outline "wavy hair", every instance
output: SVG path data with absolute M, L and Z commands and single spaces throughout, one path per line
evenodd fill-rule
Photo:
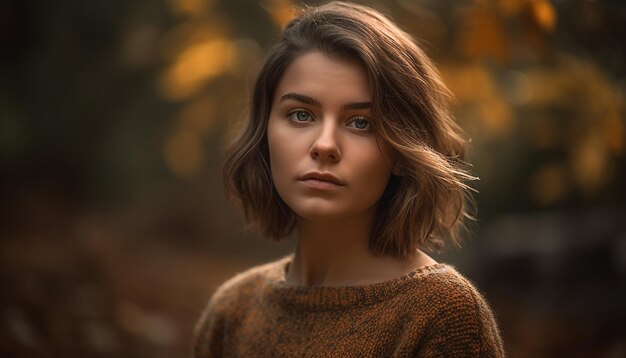
M 378 210 L 369 242 L 370 249 L 376 254 L 409 257 L 419 248 L 431 252 L 441 252 L 450 245 L 460 246 L 460 230 L 470 216 L 467 205 L 473 203 L 467 182 L 476 179 L 466 171 L 465 153 L 467 141 L 449 111 L 450 94 L 432 62 L 412 38 L 381 13 L 364 6 L 339 2 L 332 2 L 321 6 L 306 8 L 283 29 L 280 40 L 268 52 L 253 89 L 249 113 L 244 129 L 228 150 L 223 173 L 226 192 L 231 202 L 242 209 L 247 222 L 260 230 L 263 236 L 277 240 L 289 235 L 295 227 L 295 215 L 279 196 L 272 181 L 267 136 L 267 127 L 274 93 L 284 71 L 296 58 L 312 51 L 319 51 L 332 57 L 356 59 L 365 67 L 373 93 L 372 120 L 377 139 L 387 144 L 396 159 L 393 173 L 378 204 Z

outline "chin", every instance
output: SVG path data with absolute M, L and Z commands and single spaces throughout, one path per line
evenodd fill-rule
M 293 209 L 296 215 L 300 218 L 306 220 L 316 221 L 327 220 L 334 220 L 354 214 L 347 210 L 341 208 L 337 208 L 336 205 L 325 205 L 309 205 L 297 207 Z
M 310 221 L 334 221 L 355 218 L 361 215 L 369 216 L 369 211 L 367 208 L 363 209 L 362 208 L 346 207 L 339 206 L 335 203 L 329 204 L 331 203 L 315 203 L 315 205 L 310 205 L 295 207 L 294 212 L 299 219 Z

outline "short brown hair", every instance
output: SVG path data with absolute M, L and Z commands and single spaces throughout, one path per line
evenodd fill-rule
M 267 136 L 267 126 L 275 90 L 286 68 L 298 57 L 312 51 L 319 51 L 333 57 L 357 59 L 365 67 L 373 93 L 372 119 L 377 139 L 387 143 L 395 157 L 395 169 L 379 202 L 376 218 L 368 246 L 374 253 L 402 257 L 409 257 L 418 247 L 430 252 L 443 250 L 448 243 L 459 244 L 459 230 L 468 214 L 466 206 L 470 188 L 465 182 L 475 179 L 464 170 L 466 141 L 449 113 L 449 93 L 432 62 L 412 38 L 379 12 L 363 6 L 339 2 L 333 2 L 318 7 L 306 8 L 283 29 L 280 41 L 270 49 L 255 83 L 248 120 L 243 131 L 230 148 L 224 165 L 224 181 L 229 199 L 243 209 L 247 222 L 260 229 L 264 236 L 278 240 L 289 235 L 295 227 L 295 215 L 279 196 L 272 181 Z

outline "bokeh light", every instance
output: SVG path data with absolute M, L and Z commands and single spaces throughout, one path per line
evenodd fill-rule
M 156 0 L 81 2 L 60 0 L 36 5 L 14 0 L 0 4 L 0 40 L 3 50 L 0 83 L 0 276 L 4 287 L 0 302 L 0 356 L 15 357 L 172 357 L 189 355 L 194 324 L 209 296 L 222 281 L 247 267 L 279 257 L 292 249 L 293 240 L 278 244 L 267 242 L 245 228 L 242 216 L 225 199 L 220 175 L 225 148 L 245 119 L 251 86 L 267 49 L 300 5 L 316 5 L 326 1 L 252 0 Z M 370 0 L 356 1 L 381 10 L 417 39 L 438 66 L 453 95 L 452 112 L 471 140 L 470 160 L 477 177 L 478 218 L 462 250 L 435 257 L 451 263 L 477 283 L 495 310 L 510 357 L 622 357 L 626 351 L 626 157 L 626 51 L 621 32 L 626 23 L 626 2 L 581 0 Z

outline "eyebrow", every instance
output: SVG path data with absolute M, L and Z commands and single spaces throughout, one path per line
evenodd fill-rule
M 294 93 L 288 93 L 284 95 L 280 99 L 279 103 L 289 99 L 301 102 L 307 104 L 312 105 L 317 107 L 321 107 L 321 103 L 315 99 L 305 95 Z
M 317 100 L 311 97 L 304 95 L 296 93 L 288 93 L 280 97 L 280 102 L 287 100 L 293 100 L 318 107 L 321 107 L 321 103 Z M 342 109 L 345 110 L 349 110 L 368 109 L 372 107 L 372 102 L 355 102 L 351 103 L 343 104 Z
M 370 102 L 356 102 L 354 103 L 349 103 L 345 104 L 342 108 L 345 110 L 353 110 L 364 109 L 368 109 L 372 107 L 372 103 Z

